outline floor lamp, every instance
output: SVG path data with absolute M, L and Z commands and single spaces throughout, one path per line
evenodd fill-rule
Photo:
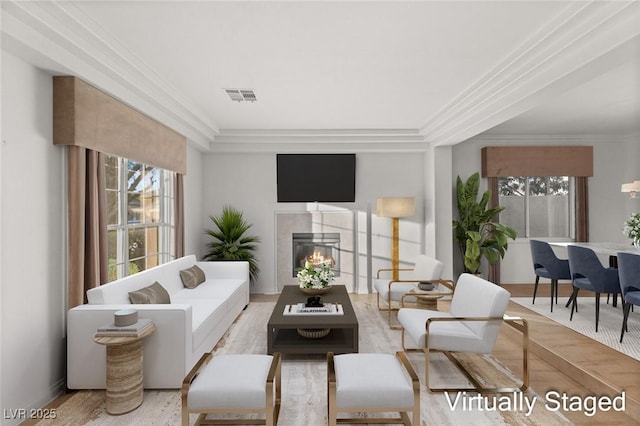
M 410 217 L 415 215 L 415 197 L 379 197 L 377 201 L 376 215 L 380 217 L 388 217 L 392 218 L 392 238 L 391 236 L 392 250 L 391 256 L 392 264 L 392 280 L 399 280 L 399 218 L 404 217 Z
M 621 188 L 621 192 L 628 192 L 630 196 L 630 198 L 640 198 L 640 181 L 634 181 L 630 183 L 626 183 L 622 184 Z

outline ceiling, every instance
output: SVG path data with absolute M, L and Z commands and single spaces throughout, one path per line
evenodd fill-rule
M 492 135 L 627 135 L 640 133 L 640 59 L 640 51 L 637 57 L 576 87 L 561 93 L 547 102 L 532 109 L 489 130 L 485 134 Z
M 78 66 L 73 72 L 92 81 L 104 81 L 103 88 L 134 104 L 141 97 L 140 107 L 151 115 L 174 114 L 176 125 L 192 139 L 212 144 L 231 140 L 234 136 L 309 131 L 319 134 L 394 134 L 438 144 L 453 144 L 482 133 L 497 135 L 630 134 L 640 132 L 640 8 L 638 2 L 491 1 L 283 1 L 191 1 L 83 1 L 35 7 L 15 2 L 3 7 L 15 20 L 36 26 L 21 15 L 26 14 L 51 23 L 38 30 L 68 51 L 89 52 L 91 71 Z M 257 102 L 234 102 L 225 94 L 224 88 L 254 89 Z M 54 72 L 68 72 L 72 62 L 56 59 L 47 64 Z M 18 38 L 12 21 L 3 19 L 3 30 L 12 40 Z M 57 37 L 47 34 L 58 24 Z

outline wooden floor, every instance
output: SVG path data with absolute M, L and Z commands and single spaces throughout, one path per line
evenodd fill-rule
M 565 416 L 575 424 L 640 425 L 640 362 L 632 358 L 563 326 L 520 305 L 510 302 L 507 313 L 528 319 L 530 339 L 530 371 L 531 387 L 542 396 L 549 390 L 584 396 L 591 395 L 602 395 L 617 396 L 624 390 L 626 394 L 626 415 L 615 412 L 603 412 L 589 418 L 582 413 L 562 412 Z M 518 352 L 518 333 L 505 326 L 494 351 L 496 357 L 515 372 L 520 372 L 521 358 Z M 505 286 L 514 297 L 530 297 L 533 293 L 533 286 L 523 285 Z M 558 305 L 563 308 L 570 294 L 570 286 L 560 285 Z M 545 304 L 549 301 L 550 287 L 541 283 L 538 290 L 538 297 L 542 296 Z
M 581 412 L 561 411 L 575 425 L 640 425 L 640 362 L 603 345 L 510 301 L 507 314 L 525 317 L 529 321 L 530 349 L 529 360 L 530 386 L 543 399 L 546 392 L 551 390 L 579 396 L 600 395 L 616 396 L 624 390 L 626 394 L 626 413 L 600 412 L 590 417 Z M 522 362 L 521 355 L 521 335 L 510 327 L 504 326 L 494 349 L 494 356 L 514 372 L 516 376 L 521 377 Z M 514 297 L 527 297 L 532 295 L 532 286 L 523 285 L 505 286 Z M 569 286 L 561 286 L 558 306 L 563 306 L 569 295 Z M 541 284 L 538 291 L 548 304 L 549 286 Z M 60 405 L 74 393 L 70 393 L 52 402 L 48 407 L 52 408 Z M 252 300 L 275 300 L 277 296 L 252 295 Z M 375 301 L 375 295 L 357 295 L 356 298 L 361 298 Z M 446 309 L 446 302 L 442 302 L 440 309 Z M 28 421 L 24 425 L 33 424 Z

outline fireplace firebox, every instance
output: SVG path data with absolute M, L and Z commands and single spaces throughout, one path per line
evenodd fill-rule
M 296 278 L 298 270 L 304 266 L 306 261 L 313 263 L 320 263 L 324 261 L 330 261 L 332 270 L 337 278 L 340 274 L 340 233 L 292 233 L 292 276 Z

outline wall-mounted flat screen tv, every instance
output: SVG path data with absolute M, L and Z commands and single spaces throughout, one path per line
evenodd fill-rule
M 355 202 L 356 158 L 355 154 L 277 154 L 277 202 Z

